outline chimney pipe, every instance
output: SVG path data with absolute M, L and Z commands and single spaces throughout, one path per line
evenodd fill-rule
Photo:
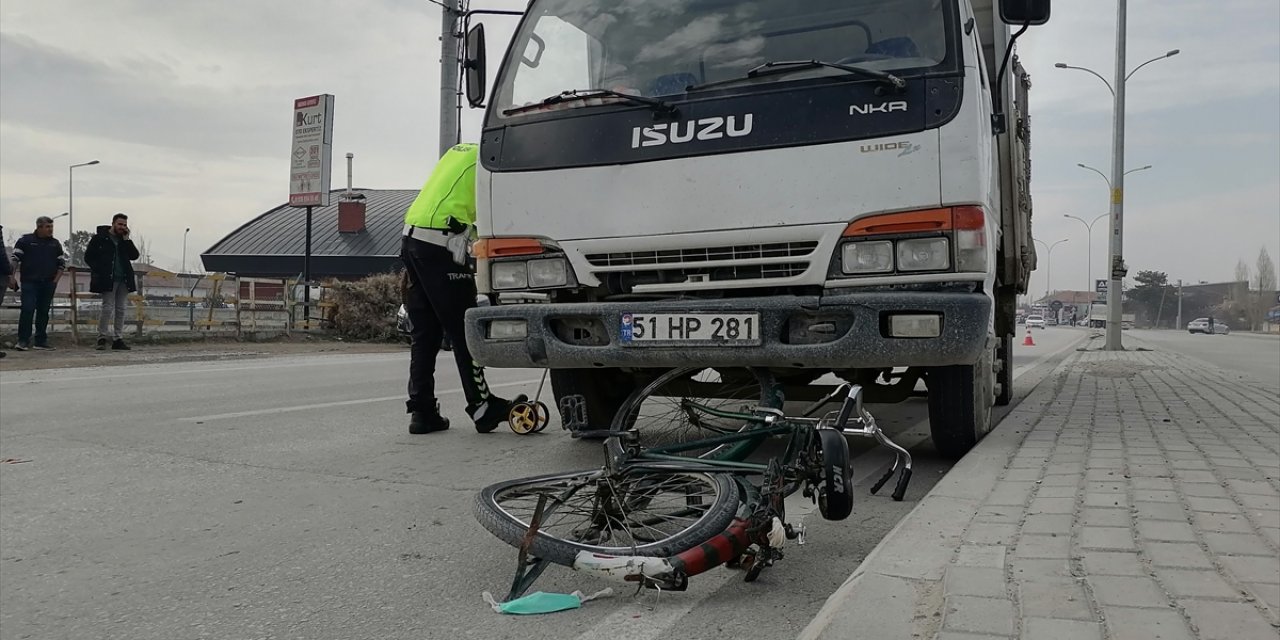
M 346 153 L 347 165 L 347 183 L 346 198 L 350 199 L 352 195 L 352 179 L 353 171 L 352 173 L 353 159 L 354 155 L 350 152 Z

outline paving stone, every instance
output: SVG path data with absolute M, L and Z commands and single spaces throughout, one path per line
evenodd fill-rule
M 1268 606 L 1275 621 L 1280 624 L 1280 585 L 1264 583 L 1246 583 L 1245 587 L 1255 598 Z
M 1131 510 L 1118 508 L 1095 508 L 1083 508 L 1078 522 L 1090 526 L 1128 526 L 1132 519 Z
M 1011 636 L 1001 636 L 986 634 L 975 634 L 944 630 L 935 637 L 935 640 L 987 640 L 1008 638 Z
M 1210 469 L 1210 465 L 1202 459 L 1183 459 L 1181 460 L 1173 460 L 1168 463 L 1171 468 L 1176 471 L 1182 470 L 1195 471 L 1206 471 Z
M 1218 575 L 1216 571 L 1206 570 L 1186 570 L 1180 569 L 1158 568 L 1155 574 L 1169 593 L 1176 597 L 1213 598 L 1238 598 L 1240 594 Z
M 1162 464 L 1157 465 L 1130 465 L 1128 474 L 1132 477 L 1153 477 L 1164 478 L 1171 477 L 1172 473 L 1168 465 Z
M 1122 493 L 1096 493 L 1086 492 L 1083 503 L 1084 507 L 1108 507 L 1127 508 L 1129 504 L 1128 496 Z
M 1148 571 L 1141 565 L 1139 554 L 1131 552 L 1119 552 L 1088 550 L 1082 553 L 1081 557 L 1086 574 L 1091 576 L 1102 575 L 1146 576 Z
M 1250 510 L 1267 510 L 1276 512 L 1280 516 L 1280 496 L 1271 496 L 1249 495 L 1240 495 L 1240 503 Z
M 1187 497 L 1185 500 L 1188 507 L 1193 511 L 1207 513 L 1240 513 L 1240 508 L 1233 500 L 1217 498 Z
M 1074 584 L 1078 579 L 1072 575 L 1071 569 L 1066 558 L 1057 559 L 1014 558 L 1011 563 L 1010 575 L 1016 583 L 1033 582 Z
M 1182 494 L 1191 497 L 1220 498 L 1228 498 L 1229 496 L 1226 490 L 1222 485 L 1215 483 L 1182 483 L 1179 489 Z
M 1231 514 L 1220 514 L 1198 513 L 1193 516 L 1193 522 L 1197 528 L 1207 532 L 1236 533 L 1252 533 L 1252 527 L 1248 520 L 1243 516 Z
M 1077 486 L 1072 485 L 1070 486 L 1042 486 L 1037 490 L 1036 495 L 1039 498 L 1068 498 L 1074 500 L 1079 490 Z
M 1261 530 L 1263 537 L 1270 541 L 1273 546 L 1280 547 L 1280 527 L 1262 527 Z
M 1026 517 L 1022 527 L 1022 534 L 1051 534 L 1066 535 L 1070 533 L 1073 520 L 1073 516 L 1062 514 L 1036 514 Z
M 1001 482 L 988 496 L 983 503 L 987 505 L 1008 505 L 1021 507 L 1027 503 L 1031 496 L 1034 484 L 1008 484 Z
M 1199 637 L 1205 640 L 1247 640 L 1276 638 L 1276 631 L 1251 604 L 1236 602 L 1221 602 L 1202 600 L 1182 600 L 1179 604 L 1185 609 L 1193 624 L 1199 631 Z
M 1094 619 L 1084 587 L 1078 583 L 1030 581 L 1019 583 L 1019 600 L 1022 618 L 1034 617 L 1086 620 Z
M 1089 621 L 1036 618 L 1024 620 L 1024 629 L 1021 640 L 1102 640 L 1103 636 L 1101 624 Z
M 1213 565 L 1209 557 L 1198 545 L 1191 543 L 1168 543 L 1152 542 L 1144 545 L 1144 552 L 1150 559 L 1153 565 L 1157 567 L 1213 569 Z
M 1137 528 L 1140 539 L 1152 541 L 1189 542 L 1196 542 L 1195 531 L 1189 524 L 1182 522 L 1147 520 L 1140 520 Z
M 1273 584 L 1280 586 L 1280 571 L 1274 563 L 1260 562 L 1256 558 L 1250 557 L 1239 556 L 1235 557 L 1222 557 L 1218 559 L 1227 571 L 1240 582 Z
M 957 555 L 955 564 L 961 566 L 997 568 L 1003 570 L 1005 564 L 1006 548 L 1001 546 L 962 545 Z
M 1174 470 L 1173 475 L 1184 483 L 1212 483 L 1217 482 L 1216 476 L 1212 473 L 1208 471 L 1198 470 Z
M 1133 478 L 1129 481 L 1135 490 L 1173 491 L 1175 488 L 1172 480 L 1167 478 Z
M 1041 513 L 1068 514 L 1074 513 L 1075 507 L 1075 498 L 1042 498 L 1038 497 L 1032 500 L 1028 508 L 1028 513 L 1033 514 Z
M 1045 487 L 1078 487 L 1083 481 L 1083 474 L 1070 474 L 1068 475 L 1046 475 L 1041 482 L 1040 486 L 1042 491 Z
M 1134 502 L 1134 508 L 1138 519 L 1164 520 L 1177 521 L 1186 521 L 1187 516 L 1180 504 L 1172 503 Z
M 1007 598 L 1007 592 L 1004 573 L 1002 569 L 955 566 L 946 569 L 945 586 L 945 595 L 949 596 L 958 595 L 965 595 L 995 598 Z
M 1233 480 L 1228 480 L 1228 484 L 1237 494 L 1244 495 L 1254 495 L 1273 496 L 1278 494 L 1277 490 L 1269 483 L 1264 481 Z
M 1020 507 L 1004 506 L 985 506 L 980 507 L 975 517 L 975 521 L 983 523 L 1016 524 L 1022 520 L 1023 515 L 1023 511 Z
M 1174 503 L 1179 502 L 1179 496 L 1177 492 L 1172 490 L 1144 490 L 1140 489 L 1133 492 L 1134 501 L 1145 502 Z
M 1080 545 L 1084 548 L 1091 549 L 1136 550 L 1136 545 L 1132 529 L 1125 527 L 1102 527 L 1086 526 L 1081 529 Z
M 1035 481 L 1040 479 L 1041 473 L 1041 469 L 1009 469 L 1001 477 L 1001 481 Z
M 1013 603 L 1007 599 L 983 598 L 968 596 L 954 596 L 945 599 L 945 611 L 943 619 L 943 627 L 948 630 L 964 631 L 1002 635 L 1009 635 L 1014 632 L 1015 616 Z
M 1169 601 L 1164 592 L 1154 580 L 1148 577 L 1108 576 L 1090 576 L 1088 579 L 1094 595 L 1100 605 L 1107 606 L 1151 607 L 1167 606 Z
M 1274 556 L 1275 552 L 1255 534 L 1219 533 L 1205 533 L 1203 537 L 1211 552 L 1222 555 Z
M 1016 556 L 1026 558 L 1064 559 L 1069 557 L 1071 538 L 1067 535 L 1054 536 L 1050 535 L 1024 535 L 1017 541 Z
M 1105 607 L 1103 611 L 1107 625 L 1111 631 L 1111 637 L 1120 640 L 1196 640 L 1186 622 L 1178 612 L 1172 609 L 1140 609 L 1113 607 Z
M 965 543 L 976 544 L 1011 544 L 1018 531 L 1018 525 L 1014 524 L 982 523 L 975 523 L 970 525 L 963 538 Z

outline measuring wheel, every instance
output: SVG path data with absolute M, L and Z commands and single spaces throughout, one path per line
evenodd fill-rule
M 508 414 L 508 423 L 512 431 L 521 435 L 543 431 L 548 424 L 550 417 L 548 406 L 539 401 L 521 401 L 513 404 Z

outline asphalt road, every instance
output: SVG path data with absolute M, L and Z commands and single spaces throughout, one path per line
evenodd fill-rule
M 1165 331 L 1136 330 L 1126 333 L 1148 343 L 1155 348 L 1175 351 L 1200 359 L 1227 370 L 1253 377 L 1280 393 L 1280 336 L 1237 332 L 1225 335 L 1190 334 L 1184 331 Z
M 838 524 L 807 516 L 808 545 L 788 547 L 787 557 L 754 583 L 743 583 L 738 572 L 721 569 L 694 578 L 688 592 L 635 596 L 625 589 L 576 611 L 528 618 L 497 615 L 480 599 L 483 591 L 505 596 L 515 565 L 515 551 L 487 533 L 470 515 L 476 490 L 495 481 L 599 464 L 599 443 L 572 441 L 554 424 L 543 434 L 523 437 L 506 430 L 479 436 L 462 414 L 459 387 L 448 353 L 441 361 L 441 401 L 455 425 L 449 432 L 409 437 L 402 402 L 408 353 L 279 357 L 228 363 L 178 363 L 0 373 L 0 457 L 24 462 L 0 465 L 0 638 L 255 639 L 657 638 L 794 637 L 864 557 L 950 466 L 930 451 L 923 401 L 870 407 L 893 437 L 914 450 L 917 471 L 905 502 L 862 492 L 888 457 L 862 440 L 853 442 L 862 498 L 851 518 Z M 1084 332 L 1052 329 L 1036 333 L 1037 347 L 1017 347 L 1014 362 L 1021 396 Z M 534 588 L 549 592 L 596 591 L 607 584 L 552 566 Z M 489 385 L 503 395 L 536 391 L 539 370 L 489 370 Z

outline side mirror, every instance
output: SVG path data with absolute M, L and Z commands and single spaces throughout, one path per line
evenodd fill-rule
M 1046 24 L 1050 17 L 1050 0 L 999 0 L 999 9 L 1001 20 L 1007 24 L 1014 25 L 1022 25 L 1027 24 L 1035 26 Z
M 486 52 L 484 28 L 484 24 L 477 24 L 468 32 L 466 39 L 464 69 L 466 81 L 466 97 L 471 107 L 476 108 L 483 106 L 486 88 Z

